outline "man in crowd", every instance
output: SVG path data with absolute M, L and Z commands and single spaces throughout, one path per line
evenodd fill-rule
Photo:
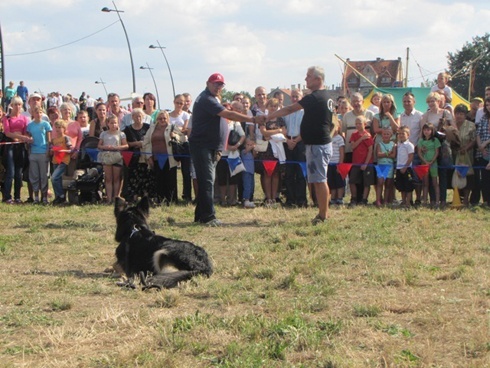
M 363 108 L 363 104 L 364 100 L 363 95 L 357 92 L 351 95 L 351 104 L 353 109 L 345 114 L 342 118 L 341 130 L 344 135 L 345 139 L 345 152 L 344 163 L 352 163 L 352 151 L 353 153 L 352 144 L 350 141 L 351 136 L 356 130 L 356 126 L 355 122 L 357 117 L 363 115 L 366 119 L 367 128 L 371 125 L 374 115 L 371 111 Z M 355 198 L 357 203 L 361 203 L 363 198 L 362 199 L 363 188 L 361 183 L 357 188 L 357 198 Z
M 403 96 L 402 103 L 403 101 L 404 112 L 400 116 L 400 126 L 406 126 L 410 129 L 409 141 L 417 148 L 418 141 L 421 135 L 422 126 L 421 125 L 422 113 L 415 109 L 415 96 L 410 92 L 406 92 Z M 415 204 L 420 204 L 422 184 L 423 181 L 417 180 L 413 183 L 415 184 L 416 199 Z M 416 149 L 415 150 L 414 155 L 412 163 L 415 166 L 420 165 L 421 162 Z
M 120 106 L 120 99 L 118 94 L 114 93 L 110 93 L 108 96 L 108 100 L 107 117 L 114 115 L 118 118 L 118 121 L 121 127 L 121 124 L 124 116 L 131 113 L 124 109 Z
M 17 96 L 19 96 L 23 101 L 23 107 L 26 112 L 27 110 L 27 104 L 28 92 L 28 88 L 24 85 L 24 81 L 20 81 L 19 84 L 19 86 L 17 88 Z
M 188 114 L 192 114 L 191 109 L 192 102 L 192 98 L 190 94 L 186 92 L 182 94 L 184 98 L 184 105 L 183 109 L 184 111 L 190 113 Z
M 304 176 L 302 168 L 298 162 L 306 162 L 305 151 L 305 145 L 301 138 L 300 131 L 301 122 L 304 114 L 304 110 L 300 109 L 284 117 L 287 132 L 285 145 L 286 161 L 287 159 L 285 181 L 286 191 L 286 207 L 292 206 L 307 207 L 306 186 L 306 180 Z M 296 89 L 291 92 L 291 105 L 300 101 L 302 97 L 302 90 Z

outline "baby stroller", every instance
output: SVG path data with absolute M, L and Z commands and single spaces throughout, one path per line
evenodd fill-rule
M 65 185 L 65 180 L 63 180 L 64 187 L 67 191 L 67 195 L 69 203 L 78 205 L 88 203 L 92 204 L 100 202 L 102 199 L 104 187 L 103 184 L 103 169 L 101 164 L 96 162 L 97 150 L 99 139 L 96 137 L 87 137 L 81 142 L 79 155 L 72 168 L 68 167 L 66 173 L 68 177 Z

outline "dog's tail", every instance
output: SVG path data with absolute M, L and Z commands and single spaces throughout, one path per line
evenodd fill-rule
M 173 288 L 177 286 L 180 282 L 190 280 L 194 276 L 195 276 L 201 273 L 198 271 L 187 271 L 183 270 L 179 271 L 160 274 L 155 275 L 145 278 L 141 277 L 141 281 L 144 286 L 144 289 L 153 288 Z

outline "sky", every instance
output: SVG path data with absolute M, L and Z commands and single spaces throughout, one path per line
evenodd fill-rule
M 160 49 L 149 49 L 149 45 L 159 43 L 163 46 L 173 77 L 176 93 L 188 92 L 195 97 L 204 89 L 207 78 L 214 72 L 223 73 L 227 90 L 253 92 L 257 86 L 264 86 L 269 90 L 303 84 L 307 67 L 315 65 L 323 66 L 326 76 L 325 85 L 340 86 L 344 65 L 335 55 L 352 60 L 402 59 L 405 72 L 407 52 L 409 47 L 408 86 L 419 86 L 422 81 L 436 79 L 437 73 L 446 69 L 448 52 L 457 52 L 467 42 L 489 31 L 490 0 L 463 1 L 443 0 L 351 0 L 345 2 L 322 0 L 114 0 L 126 28 L 132 51 L 137 94 L 148 92 L 157 93 L 149 70 L 140 69 L 140 66 L 150 67 L 155 79 L 162 109 L 172 107 L 173 92 L 169 70 Z M 94 97 L 105 97 L 104 85 L 108 92 L 116 92 L 122 97 L 130 97 L 132 90 L 132 71 L 126 38 L 116 12 L 101 12 L 102 7 L 114 8 L 113 2 L 108 0 L 18 0 L 14 3 L 5 1 L 0 2 L 0 25 L 2 32 L 6 82 L 23 80 L 30 91 L 70 93 L 77 97 L 84 91 Z

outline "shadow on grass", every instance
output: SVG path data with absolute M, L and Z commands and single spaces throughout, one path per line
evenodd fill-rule
M 73 270 L 55 271 L 51 272 L 49 271 L 35 270 L 31 270 L 24 273 L 24 275 L 39 275 L 59 277 L 66 276 L 73 276 L 82 279 L 86 279 L 90 278 L 95 279 L 100 279 L 104 278 L 109 279 L 116 279 L 120 277 L 118 274 L 109 272 L 87 272 L 80 270 Z

